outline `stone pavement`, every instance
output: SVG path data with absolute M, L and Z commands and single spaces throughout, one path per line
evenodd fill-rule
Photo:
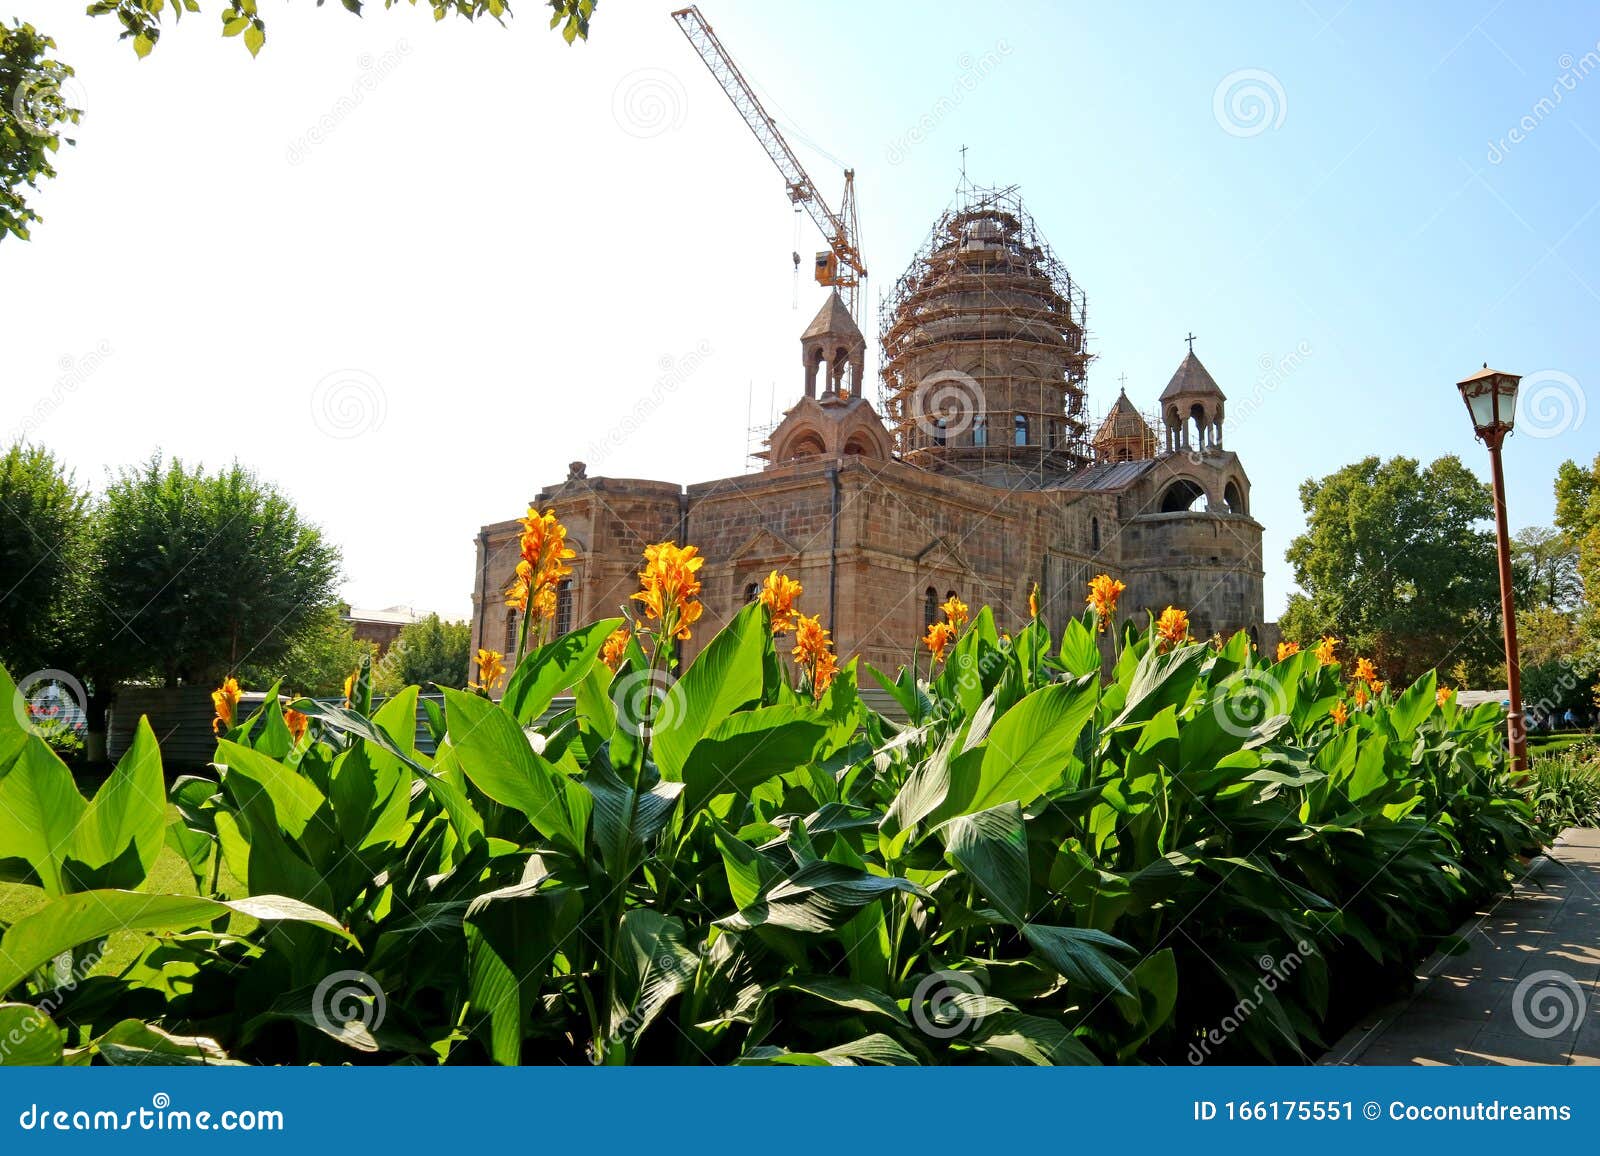
M 1463 955 L 1436 955 L 1418 968 L 1419 985 L 1410 997 L 1375 1010 L 1338 1041 L 1320 1061 L 1324 1064 L 1391 1065 L 1600 1065 L 1600 829 L 1568 829 L 1545 855 L 1535 860 L 1511 894 L 1477 912 L 1457 933 L 1469 944 Z

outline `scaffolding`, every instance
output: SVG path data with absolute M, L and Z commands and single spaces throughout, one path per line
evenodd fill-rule
M 1092 462 L 1085 387 L 1088 366 L 1086 297 L 1038 231 L 1015 186 L 988 190 L 964 184 L 889 294 L 880 301 L 880 405 L 892 429 L 900 456 L 916 464 L 981 472 L 990 467 L 1018 467 L 1045 475 L 1067 472 Z

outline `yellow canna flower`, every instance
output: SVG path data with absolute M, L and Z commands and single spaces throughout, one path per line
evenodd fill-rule
M 492 691 L 504 680 L 506 672 L 503 653 L 497 651 L 481 648 L 477 651 L 476 660 L 478 668 L 478 681 L 474 686 L 487 692 Z
M 1444 707 L 1452 701 L 1455 692 L 1451 688 L 1440 686 L 1436 692 L 1436 705 L 1440 707 Z
M 943 662 L 949 647 L 955 637 L 955 629 L 949 622 L 936 622 L 929 625 L 923 641 L 930 650 L 934 663 Z
M 282 710 L 283 720 L 294 742 L 298 744 L 307 731 L 309 720 L 307 714 L 285 707 Z
M 1037 619 L 1040 614 L 1040 591 L 1038 581 L 1032 583 L 1028 598 L 1028 608 L 1030 618 Z
M 1280 642 L 1277 646 L 1276 656 L 1278 661 L 1283 661 L 1289 657 L 1299 653 L 1301 648 L 1299 643 L 1295 642 Z
M 797 615 L 795 629 L 795 641 L 792 653 L 793 660 L 804 669 L 814 697 L 819 699 L 830 684 L 837 670 L 837 660 L 832 650 L 829 631 L 821 626 L 819 616 Z
M 513 581 L 507 592 L 507 605 L 524 610 L 532 603 L 534 614 L 542 620 L 554 619 L 556 605 L 555 590 L 561 580 L 571 575 L 573 569 L 565 563 L 576 556 L 574 550 L 566 546 L 566 529 L 551 509 L 540 515 L 535 507 L 530 506 L 526 517 L 518 520 L 523 528 L 519 538 L 520 556 Z
M 941 609 L 947 620 L 957 633 L 969 618 L 969 607 L 952 593 L 949 598 L 942 604 Z
M 1370 681 L 1369 685 L 1371 692 L 1374 696 L 1381 695 L 1385 688 L 1386 684 L 1383 680 L 1374 680 Z
M 232 729 L 235 723 L 237 705 L 241 697 L 241 692 L 236 678 L 229 677 L 211 694 L 216 716 L 213 722 L 213 733 L 222 733 Z
M 359 670 L 347 676 L 343 685 L 344 706 L 348 707 L 352 706 L 354 689 L 359 675 Z
M 612 673 L 615 673 L 626 653 L 627 645 L 632 633 L 627 625 L 619 627 L 608 635 L 602 648 L 601 659 Z
M 1315 651 L 1319 664 L 1325 665 L 1337 662 L 1336 652 L 1341 641 L 1330 635 L 1324 635 L 1318 644 Z
M 1366 684 L 1358 681 L 1354 684 L 1353 698 L 1357 708 L 1362 708 L 1366 706 L 1369 700 L 1369 696 Z
M 1343 701 L 1336 703 L 1331 712 L 1331 716 L 1338 725 L 1344 725 L 1348 719 L 1348 709 Z
M 1375 667 L 1370 659 L 1363 657 L 1358 657 L 1353 677 L 1358 680 L 1370 683 L 1377 679 Z
M 1156 622 L 1156 633 L 1164 644 L 1180 644 L 1188 638 L 1189 622 L 1187 612 L 1168 605 L 1163 611 Z
M 773 570 L 764 582 L 758 600 L 770 609 L 773 636 L 786 635 L 795 629 L 797 615 L 795 604 L 802 591 L 801 583 Z
M 669 541 L 645 547 L 646 566 L 639 572 L 641 590 L 630 597 L 642 603 L 647 617 L 660 623 L 660 637 L 687 640 L 691 637 L 690 627 L 702 616 L 703 606 L 695 597 L 702 589 L 696 573 L 704 563 L 694 546 L 679 547 Z
M 1100 574 L 1089 581 L 1089 592 L 1085 604 L 1095 612 L 1097 621 L 1097 630 L 1103 632 L 1109 622 L 1113 620 L 1121 593 L 1127 588 L 1123 581 L 1112 579 L 1108 574 Z

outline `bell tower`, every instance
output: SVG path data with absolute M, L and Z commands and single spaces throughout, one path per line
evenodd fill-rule
M 834 290 L 801 336 L 802 362 L 805 369 L 805 397 L 816 398 L 819 370 L 825 366 L 823 397 L 861 393 L 864 374 L 865 338 L 855 323 L 838 292 Z
M 1160 396 L 1163 423 L 1166 430 L 1166 448 L 1168 452 L 1214 452 L 1222 450 L 1222 431 L 1226 398 L 1215 381 L 1193 352 L 1194 334 L 1187 335 L 1189 351 Z

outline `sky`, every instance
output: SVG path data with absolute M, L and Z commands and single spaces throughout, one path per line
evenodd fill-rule
M 0 0 L 0 18 L 23 17 L 56 38 L 85 118 L 34 205 L 45 219 L 31 240 L 0 243 L 1 439 L 23 435 L 56 451 L 89 488 L 156 451 L 217 466 L 238 459 L 281 488 L 342 547 L 350 603 L 469 614 L 477 527 L 514 516 L 579 458 L 597 475 L 700 481 L 745 471 L 750 431 L 801 395 L 798 336 L 824 291 L 795 277 L 790 252 L 822 249 L 820 234 L 788 204 L 781 179 L 661 3 L 601 3 L 588 42 L 567 46 L 530 0 L 510 23 L 434 21 L 427 9 L 264 4 L 269 39 L 256 60 L 220 33 L 216 4 L 168 29 L 146 60 L 79 2 Z M 1459 456 L 1485 479 L 1489 468 L 1453 384 L 1485 363 L 1524 375 L 1522 415 L 1504 454 L 1512 527 L 1550 523 L 1557 465 L 1600 453 L 1600 412 L 1587 412 L 1600 361 L 1600 10 L 1591 5 L 1291 3 L 1223 6 L 705 1 L 703 11 L 831 201 L 855 167 L 868 281 L 865 326 L 954 192 L 963 158 L 976 183 L 1015 186 L 1090 303 L 1090 412 L 1103 413 L 1120 387 L 1148 409 L 1178 365 L 1186 336 L 1229 398 L 1224 444 L 1241 455 L 1265 537 L 1266 613 L 1275 619 L 1294 586 L 1282 553 L 1303 526 L 1298 485 L 1367 455 Z

